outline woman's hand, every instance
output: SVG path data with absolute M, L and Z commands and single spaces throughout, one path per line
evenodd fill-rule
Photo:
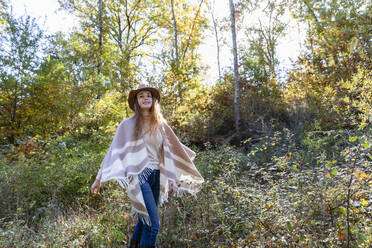
M 171 188 L 169 195 L 172 197 L 176 196 L 176 191 L 172 189 Z
M 100 180 L 96 179 L 94 183 L 92 184 L 91 188 L 91 192 L 92 194 L 97 195 L 99 193 L 100 185 Z
M 173 181 L 169 182 L 169 195 L 173 197 L 174 196 L 176 195 L 177 191 L 173 182 L 171 182 Z

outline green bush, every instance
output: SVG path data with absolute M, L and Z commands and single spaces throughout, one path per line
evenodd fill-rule
M 60 137 L 56 137 L 43 142 L 39 147 L 26 156 L 22 152 L 15 156 L 3 156 L 0 161 L 1 172 L 0 175 L 1 193 L 0 206 L 4 211 L 1 212 L 1 218 L 11 218 L 17 216 L 25 220 L 27 224 L 37 223 L 41 217 L 57 209 L 63 209 L 73 206 L 74 204 L 79 205 L 94 200 L 89 193 L 91 184 L 94 180 L 100 162 L 103 158 L 106 152 L 109 135 L 97 133 L 95 136 L 88 140 L 78 140 L 72 136 Z
M 255 141 L 247 141 L 245 149 L 228 146 L 212 147 L 207 143 L 203 150 L 197 150 L 195 164 L 206 180 L 201 190 L 195 197 L 187 194 L 182 198 L 172 198 L 160 210 L 161 227 L 157 247 L 371 247 L 372 237 L 369 219 L 371 208 L 370 189 L 371 183 L 371 129 L 367 126 L 357 129 L 331 136 L 321 132 L 311 132 L 296 136 L 291 131 L 284 129 Z M 65 137 L 63 148 L 57 148 L 61 140 L 47 146 L 45 154 L 26 159 L 20 157 L 12 165 L 23 166 L 11 169 L 7 164 L 1 172 L 2 187 L 6 182 L 7 188 L 1 187 L 2 193 L 6 190 L 11 193 L 6 200 L 25 198 L 25 202 L 15 200 L 0 221 L 0 247 L 64 247 L 119 247 L 127 243 L 136 222 L 129 217 L 130 206 L 127 196 L 115 182 L 105 185 L 99 196 L 89 195 L 89 188 L 97 169 L 96 163 L 102 159 L 106 145 L 103 136 L 81 141 Z M 70 169 L 54 166 L 54 177 L 49 169 L 41 169 L 45 159 L 49 161 L 70 161 Z M 15 171 L 23 168 L 25 176 L 32 176 L 35 180 L 23 178 L 25 185 L 9 188 L 13 179 L 23 174 Z M 33 210 L 27 213 L 26 206 L 33 198 L 38 199 Z M 58 180 L 44 186 L 41 179 Z M 57 149 L 63 149 L 64 155 L 57 156 Z M 93 143 L 94 150 L 84 152 Z M 8 207 L 2 199 L 2 210 Z M 29 165 L 38 165 L 34 172 Z M 52 189 L 56 185 L 60 185 L 59 189 Z M 91 164 L 84 167 L 83 162 Z

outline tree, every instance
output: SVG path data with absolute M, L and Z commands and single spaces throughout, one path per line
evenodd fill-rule
M 371 6 L 368 1 L 364 0 L 350 1 L 338 1 L 334 0 L 330 1 L 310 0 L 293 0 L 291 7 L 292 13 L 294 17 L 301 21 L 309 24 L 307 39 L 307 44 L 311 54 L 305 55 L 311 59 L 312 64 L 317 67 L 321 74 L 327 74 L 333 79 L 350 79 L 353 74 L 357 66 L 362 62 L 364 66 L 368 66 L 370 57 L 372 56 L 370 47 L 368 27 L 370 24 L 369 19 L 371 11 Z M 325 83 L 330 81 L 326 79 Z
M 260 8 L 263 14 L 264 20 L 262 20 L 261 14 L 258 18 L 258 22 L 251 26 L 246 29 L 246 34 L 248 38 L 250 54 L 247 54 L 248 57 L 252 56 L 258 57 L 259 62 L 262 62 L 261 66 L 265 69 L 265 74 L 270 75 L 270 78 L 276 79 L 276 67 L 279 63 L 277 58 L 276 49 L 278 44 L 278 40 L 283 36 L 286 29 L 287 24 L 282 20 L 285 13 L 286 2 L 280 1 L 267 0 L 258 2 L 256 8 Z
M 8 8 L 8 5 L 7 0 L 0 0 L 0 20 L 2 19 L 2 15 L 4 15 L 4 14 L 8 12 L 6 12 Z
M 344 85 L 353 80 L 359 72 L 363 72 L 371 70 L 370 58 L 372 54 L 369 31 L 371 6 L 368 1 L 363 0 L 353 1 L 339 1 L 297 0 L 291 2 L 292 14 L 301 21 L 309 24 L 306 41 L 307 51 L 299 58 L 297 67 L 291 72 L 290 83 L 285 95 L 293 101 L 302 101 L 320 120 L 320 125 L 324 128 L 331 128 L 335 125 L 354 125 L 360 113 L 355 109 L 351 119 L 349 110 L 345 112 L 345 107 L 349 104 L 344 99 L 351 102 L 357 101 L 361 98 L 360 94 L 351 93 L 349 88 Z M 368 83 L 368 80 L 364 80 L 360 83 Z M 350 99 L 345 97 L 350 95 Z
M 105 81 L 105 86 L 116 88 L 123 93 L 127 93 L 139 80 L 139 71 L 142 69 L 140 60 L 146 53 L 145 47 L 151 46 L 155 40 L 152 36 L 156 32 L 157 19 L 159 16 L 159 9 L 160 3 L 157 1 L 127 0 L 116 0 L 102 1 L 102 4 L 97 5 L 88 0 L 79 1 L 67 0 L 59 0 L 61 7 L 78 16 L 79 22 L 80 30 L 76 30 L 73 34 L 79 41 L 80 45 L 84 46 L 84 54 L 78 52 L 77 56 L 82 56 L 92 64 L 102 64 L 100 72 L 103 74 L 96 81 L 101 83 Z M 103 48 L 101 42 L 106 45 Z
M 208 8 L 212 18 L 213 25 L 215 37 L 216 43 L 216 50 L 217 56 L 216 54 L 218 66 L 219 77 L 218 81 L 221 82 L 222 78 L 221 79 L 221 74 L 220 57 L 220 50 L 219 37 L 218 32 L 217 21 L 214 15 L 214 11 L 213 6 L 215 2 L 213 0 L 213 5 L 209 4 L 208 3 Z
M 36 23 L 36 21 L 29 16 L 17 18 L 10 13 L 4 13 L 5 26 L 1 27 L 0 44 L 0 110 L 1 120 L 0 125 L 2 132 L 8 140 L 8 142 L 14 144 L 20 133 L 24 133 L 28 126 L 30 125 L 26 117 L 23 113 L 27 108 L 27 103 L 30 98 L 36 97 L 33 93 L 32 88 L 35 83 L 34 79 L 40 65 L 42 59 L 40 51 L 39 51 L 43 37 L 43 33 Z
M 201 61 L 200 55 L 197 49 L 203 40 L 203 32 L 207 26 L 207 19 L 202 7 L 204 0 L 182 1 L 173 1 L 168 0 L 166 4 L 162 5 L 161 13 L 163 17 L 159 18 L 158 29 L 159 38 L 156 43 L 159 48 L 160 52 L 155 55 L 157 59 L 155 62 L 160 64 L 162 68 L 159 74 L 159 84 L 163 89 L 164 97 L 162 102 L 166 103 L 165 111 L 173 115 L 179 106 L 185 106 L 186 102 L 184 102 L 185 95 L 199 87 L 200 77 L 200 73 L 203 68 Z M 174 40 L 177 35 L 177 50 Z
M 178 34 L 177 27 L 177 23 L 175 15 L 174 6 L 174 2 L 175 1 L 171 0 L 172 19 L 173 19 L 174 36 L 174 40 L 175 56 L 175 60 L 177 65 L 179 60 L 178 43 L 178 37 L 177 39 Z
M 239 123 L 240 119 L 239 106 L 239 87 L 240 89 L 239 82 L 238 59 L 237 50 L 236 30 L 235 29 L 235 10 L 233 0 L 229 0 L 230 8 L 231 31 L 232 37 L 233 48 L 234 64 L 234 78 L 235 84 L 234 105 L 234 115 L 235 129 L 236 133 L 239 133 Z
M 187 56 L 189 52 L 193 53 L 195 49 L 195 42 L 200 42 L 200 33 L 203 29 L 202 27 L 205 20 L 201 15 L 201 7 L 204 1 L 205 0 L 199 0 L 191 2 L 185 1 L 179 1 L 175 4 L 173 0 L 171 0 L 170 4 L 172 16 L 171 18 L 173 23 L 174 45 L 172 49 L 171 73 L 173 74 L 174 84 L 180 104 L 183 104 L 183 97 L 186 86 L 184 70 L 189 66 L 187 60 L 188 60 Z M 165 20 L 169 18 L 167 15 L 168 10 L 165 8 L 163 11 Z M 177 23 L 183 20 L 183 26 Z M 179 15 L 180 20 L 176 19 Z M 197 30 L 199 26 L 201 30 Z M 164 26 L 168 29 L 170 27 Z M 195 66 L 194 62 L 191 63 Z

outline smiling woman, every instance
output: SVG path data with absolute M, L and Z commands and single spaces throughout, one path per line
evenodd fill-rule
M 152 104 L 152 95 L 150 91 L 145 90 L 138 93 L 137 97 L 137 101 L 141 109 L 150 109 Z
M 160 224 L 158 212 L 158 204 L 162 204 L 170 196 L 176 195 L 181 196 L 184 191 L 194 194 L 198 192 L 204 180 L 193 163 L 195 153 L 181 143 L 163 118 L 159 106 L 160 94 L 157 89 L 141 83 L 137 89 L 131 91 L 128 98 L 129 105 L 134 111 L 134 116 L 124 120 L 120 123 L 108 152 L 101 165 L 95 181 L 91 188 L 92 194 L 98 194 L 101 184 L 110 180 L 115 179 L 122 187 L 126 189 L 132 206 L 132 213 L 138 216 L 138 220 L 132 235 L 130 247 L 155 247 Z

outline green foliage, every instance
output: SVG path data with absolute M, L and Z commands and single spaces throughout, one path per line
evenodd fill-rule
M 240 246 L 265 247 L 269 245 L 276 247 L 295 247 L 299 246 L 320 247 L 324 246 L 331 247 L 347 246 L 348 239 L 351 247 L 368 247 L 372 242 L 370 230 L 366 221 L 369 209 L 368 187 L 370 186 L 370 159 L 368 155 L 370 145 L 362 135 L 371 135 L 369 130 L 360 131 L 356 130 L 354 134 L 361 138 L 352 138 L 354 143 L 349 143 L 344 139 L 343 146 L 327 160 L 318 157 L 315 162 L 303 160 L 305 153 L 312 152 L 313 147 L 309 146 L 307 150 L 300 150 L 294 143 L 293 135 L 287 130 L 282 133 L 278 132 L 252 147 L 246 160 L 238 150 L 227 147 L 211 150 L 207 145 L 207 150 L 198 154 L 199 158 L 195 163 L 208 179 L 197 199 L 190 197 L 170 203 L 170 208 L 165 208 L 163 213 L 168 219 L 165 232 L 162 232 L 159 238 L 162 244 L 184 247 L 200 247 L 208 245 L 209 247 Z M 266 141 L 277 142 L 272 149 L 264 149 Z M 363 147 L 359 153 L 355 150 L 355 142 L 361 139 L 361 143 L 356 146 Z M 268 153 L 271 159 L 263 158 L 261 152 Z M 348 159 L 354 160 L 354 167 L 350 167 Z M 346 156 L 344 151 L 349 149 L 352 153 Z M 350 228 L 350 235 L 346 230 L 348 224 Z M 182 232 L 182 236 L 176 234 Z M 281 156 L 284 151 L 288 152 Z
M 269 30 L 263 25 L 250 28 L 249 50 L 242 51 L 240 73 L 241 135 L 234 141 L 225 138 L 232 132 L 234 90 L 230 71 L 226 71 L 225 78 L 216 85 L 205 87 L 200 83 L 203 69 L 198 51 L 207 23 L 202 1 L 176 1 L 175 7 L 179 47 L 178 61 L 174 53 L 174 33 L 169 1 L 104 0 L 101 11 L 96 2 L 64 0 L 59 1 L 62 8 L 78 16 L 79 26 L 68 36 L 58 33 L 46 39 L 42 31 L 30 17 L 16 18 L 7 12 L 7 1 L 0 0 L 0 16 L 0 84 L 0 152 L 0 247 L 118 247 L 127 244 L 135 222 L 129 218 L 129 202 L 123 191 L 115 182 L 106 184 L 97 197 L 89 192 L 100 162 L 103 158 L 117 124 L 131 114 L 125 96 L 137 83 L 146 80 L 161 89 L 163 113 L 182 141 L 198 146 L 195 164 L 207 181 L 196 198 L 187 194 L 182 198 L 173 198 L 160 209 L 162 228 L 159 234 L 159 247 L 370 247 L 372 243 L 370 220 L 371 209 L 371 120 L 370 25 L 371 5 L 365 1 L 321 1 L 315 0 L 280 2 L 264 1 L 240 3 L 241 7 L 265 5 L 265 13 L 272 17 Z M 286 27 L 280 18 L 289 5 L 295 18 L 308 25 L 306 49 L 291 71 L 286 85 L 279 85 L 275 74 L 278 61 L 275 54 L 276 43 Z
M 232 170 L 237 169 L 238 166 L 247 162 L 247 158 L 240 152 L 235 148 L 225 145 L 214 148 L 207 142 L 203 151 L 199 152 L 197 157 L 196 157 L 194 162 L 198 167 L 201 174 L 208 180 L 212 180 L 217 177 L 218 178 L 224 174 L 228 173 Z
M 287 167 L 290 159 L 294 155 L 296 144 L 294 134 L 286 128 L 280 131 L 275 131 L 271 136 L 267 135 L 261 138 L 255 139 L 250 138 L 242 142 L 248 148 L 249 152 L 247 156 L 252 164 L 258 165 L 262 164 L 269 165 L 273 168 L 277 166 L 279 167 L 276 169 L 282 169 L 284 165 L 284 161 Z
M 209 117 L 210 120 L 208 124 L 208 134 L 213 137 L 217 137 L 217 135 L 225 135 L 227 131 L 232 130 L 230 129 L 233 125 L 233 83 L 232 85 L 233 80 L 230 74 L 229 77 L 221 83 L 217 84 L 211 88 L 210 92 L 207 96 L 212 98 L 212 103 L 210 108 L 211 110 Z
M 212 110 L 212 98 L 209 96 L 213 93 L 206 87 L 201 86 L 193 90 L 190 90 L 183 95 L 184 103 L 176 105 L 172 113 L 168 108 L 163 108 L 163 112 L 169 124 L 176 130 L 177 130 L 177 134 L 183 142 L 187 143 L 191 143 L 200 145 L 209 139 L 209 126 L 211 121 L 210 117 L 210 113 Z
M 171 1 L 161 4 L 161 17 L 158 24 L 160 29 L 158 41 L 161 51 L 155 62 L 163 66 L 161 73 L 157 82 L 162 89 L 164 96 L 163 100 L 165 108 L 165 112 L 171 113 L 169 118 L 173 118 L 174 113 L 179 111 L 177 109 L 180 104 L 183 108 L 189 104 L 190 96 L 197 94 L 201 91 L 205 91 L 200 83 L 202 79 L 201 76 L 206 67 L 201 62 L 200 52 L 198 50 L 199 46 L 203 41 L 204 36 L 203 32 L 207 29 L 207 21 L 206 14 L 203 9 L 203 1 L 174 1 L 175 24 L 172 17 L 172 10 Z M 177 35 L 177 52 L 175 48 L 175 35 Z M 175 34 L 174 25 L 177 26 L 177 34 Z
M 251 84 L 255 84 L 257 80 L 261 83 L 266 82 L 270 79 L 275 79 L 279 62 L 277 55 L 277 48 L 279 39 L 284 36 L 287 25 L 283 19 L 286 13 L 286 1 L 275 1 L 269 0 L 263 1 L 253 1 L 253 7 L 251 7 L 249 3 L 245 7 L 249 9 L 248 12 L 253 15 L 258 16 L 258 21 L 252 24 L 244 30 L 248 40 L 248 46 L 245 53 L 242 57 L 245 62 L 243 74 L 249 74 L 251 75 L 246 75 L 248 80 Z M 262 16 L 264 16 L 268 24 L 263 24 Z
M 38 221 L 38 228 L 31 228 L 21 219 L 17 219 L 7 222 L 0 221 L 0 245 L 3 247 L 28 247 L 32 246 L 39 247 L 120 247 L 123 243 L 127 243 L 129 239 L 129 229 L 133 224 L 128 213 L 130 210 L 129 198 L 123 197 L 122 189 L 118 187 L 110 187 L 108 191 L 103 190 L 101 198 L 110 200 L 104 202 L 100 201 L 99 205 L 94 209 L 87 207 L 75 210 L 69 209 L 64 211 L 53 209 L 54 215 L 48 214 Z
M 240 120 L 241 132 L 237 144 L 246 138 L 251 137 L 256 138 L 269 132 L 272 128 L 272 122 L 276 123 L 276 127 L 288 126 L 287 122 L 288 118 L 287 105 L 282 101 L 283 97 L 278 84 L 274 79 L 261 82 L 251 82 L 242 77 L 241 84 L 240 110 L 241 122 Z M 224 81 L 211 87 L 208 97 L 211 97 L 210 108 L 211 112 L 208 119 L 208 134 L 212 142 L 224 142 L 223 137 L 231 135 L 233 123 L 233 86 L 231 77 L 226 77 Z
M 90 195 L 90 184 L 95 180 L 94 175 L 99 165 L 97 162 L 102 160 L 105 154 L 110 135 L 96 132 L 94 138 L 87 140 L 78 140 L 71 135 L 63 138 L 59 137 L 51 138 L 47 140 L 34 140 L 34 148 L 26 153 L 13 154 L 9 153 L 1 158 L 1 195 L 5 196 L 0 201 L 1 206 L 4 210 L 1 214 L 1 218 L 22 218 L 28 224 L 37 224 L 44 215 L 48 212 L 60 209 L 64 209 L 75 204 L 80 205 L 93 199 Z M 37 147 L 35 143 L 39 143 Z
M 160 209 L 161 228 L 158 240 L 159 247 L 247 247 L 296 247 L 300 246 L 319 247 L 370 247 L 372 240 L 368 219 L 371 208 L 370 199 L 371 169 L 371 129 L 367 124 L 349 133 L 313 132 L 297 136 L 289 130 L 277 131 L 258 140 L 250 140 L 245 143 L 245 150 L 227 146 L 213 148 L 208 144 L 196 154 L 195 164 L 207 181 L 196 197 L 187 194 L 181 198 L 173 198 Z M 17 173 L 19 182 L 8 180 L 16 174 L 2 163 L 1 184 L 7 183 L 7 187 L 1 187 L 1 195 L 9 195 L 4 190 L 12 191 L 13 199 L 24 199 L 25 203 L 19 202 L 12 209 L 12 214 L 2 217 L 0 224 L 0 245 L 8 247 L 15 247 L 13 242 L 17 241 L 18 247 L 25 247 L 31 244 L 49 246 L 53 244 L 62 247 L 95 247 L 99 246 L 118 247 L 127 243 L 135 222 L 128 215 L 130 208 L 128 199 L 116 183 L 111 183 L 103 187 L 100 196 L 91 196 L 88 192 L 97 168 L 92 165 L 103 157 L 103 151 L 109 141 L 101 140 L 106 136 L 101 136 L 96 139 L 77 142 L 75 138 L 65 138 L 48 146 L 48 154 L 35 156 L 29 160 L 18 158 L 19 164 L 21 160 L 28 165 L 21 169 L 29 176 L 30 167 L 35 168 L 34 180 L 27 180 Z M 34 199 L 39 199 L 39 205 L 31 219 L 36 223 L 26 222 L 27 208 L 31 200 L 30 195 Z M 53 166 L 54 173 L 50 173 L 49 165 L 43 164 L 44 171 L 36 165 L 46 160 L 48 164 L 58 160 L 59 166 Z M 69 167 L 63 166 L 66 161 L 57 153 L 60 148 L 67 156 Z M 45 188 L 39 183 L 45 179 L 51 180 Z M 92 145 L 89 153 L 84 152 Z M 44 194 L 39 194 L 38 187 Z M 8 209 L 3 204 L 1 209 Z M 90 164 L 85 167 L 82 163 Z M 54 198 L 52 192 L 56 192 Z
M 86 70 L 77 57 L 71 58 L 71 49 L 64 43 L 61 35 L 46 38 L 35 20 L 28 16 L 16 18 L 10 13 L 4 14 L 6 22 L 4 26 L 0 27 L 2 31 L 0 36 L 1 44 L 0 61 L 2 65 L 0 71 L 0 113 L 1 117 L 0 126 L 1 133 L 0 138 L 3 145 L 8 143 L 15 144 L 37 135 L 45 138 L 52 134 L 68 132 L 75 129 L 75 118 L 84 108 L 89 99 L 99 93 L 100 89 L 91 84 L 95 75 Z
M 358 109 L 348 106 L 352 101 L 359 102 L 366 97 L 362 92 L 369 92 L 371 88 L 371 82 L 366 78 L 370 69 L 371 45 L 368 41 L 370 24 L 365 20 L 370 19 L 371 11 L 371 5 L 366 1 L 293 1 L 294 5 L 292 10 L 295 17 L 309 24 L 308 36 L 306 42 L 308 50 L 299 60 L 295 69 L 291 72 L 288 87 L 284 95 L 291 106 L 301 104 L 316 118 L 320 121 L 320 125 L 324 130 L 333 129 L 339 126 L 355 126 L 363 117 Z M 364 104 L 362 112 L 370 113 L 371 105 L 368 99 Z M 357 87 L 362 87 L 364 91 L 358 91 Z
M 30 107 L 30 103 L 38 98 L 34 95 L 33 86 L 39 82 L 35 82 L 35 76 L 39 68 L 42 57 L 38 51 L 41 45 L 43 38 L 43 33 L 36 23 L 36 21 L 29 16 L 17 18 L 10 13 L 3 13 L 5 24 L 0 27 L 0 114 L 1 118 L 0 125 L 1 133 L 0 140 L 7 139 L 6 141 L 13 144 L 17 138 L 25 134 L 29 125 L 28 115 L 27 114 Z
M 0 27 L 3 23 L 3 16 L 6 12 L 9 7 L 8 5 L 8 1 L 6 0 L 0 0 Z
M 358 69 L 357 71 L 350 80 L 342 80 L 340 83 L 344 89 L 346 93 L 342 99 L 338 103 L 335 107 L 337 112 L 345 118 L 348 123 L 355 125 L 360 122 L 360 121 L 364 123 L 371 122 L 372 112 L 372 74 L 370 70 L 362 69 Z
M 114 133 L 118 125 L 124 118 L 128 118 L 132 114 L 126 99 L 122 99 L 124 98 L 122 93 L 114 91 L 108 91 L 99 99 L 95 99 L 90 101 L 85 110 L 75 117 L 76 127 L 76 132 L 79 133 L 80 137 L 84 137 L 87 138 L 95 135 L 97 131 L 100 132 L 105 132 Z

